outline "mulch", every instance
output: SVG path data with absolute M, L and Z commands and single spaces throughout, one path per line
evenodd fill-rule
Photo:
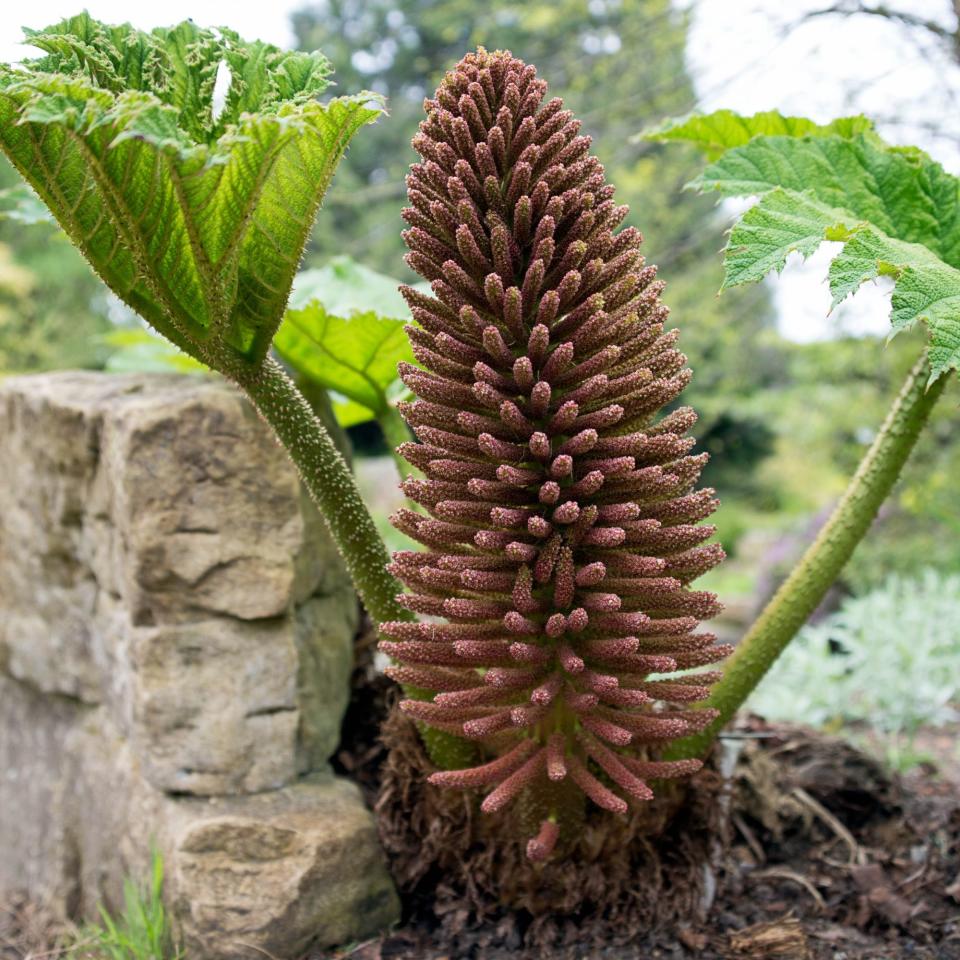
M 74 929 L 72 925 L 63 921 L 53 912 L 17 893 L 0 899 L 0 960 L 53 960 L 61 955 L 61 946 Z
M 508 822 L 480 816 L 459 792 L 436 791 L 423 782 L 430 765 L 411 723 L 393 707 L 397 694 L 386 681 L 370 687 L 369 663 L 357 676 L 359 702 L 347 717 L 346 737 L 336 763 L 340 773 L 356 779 L 377 814 L 390 866 L 403 900 L 403 925 L 379 939 L 307 958 L 334 957 L 338 960 L 494 960 L 530 958 L 593 960 L 900 960 L 960 960 L 960 786 L 928 765 L 901 777 L 846 741 L 809 729 L 770 724 L 752 717 L 730 733 L 703 772 L 632 821 L 590 812 L 572 845 L 550 865 L 530 867 Z

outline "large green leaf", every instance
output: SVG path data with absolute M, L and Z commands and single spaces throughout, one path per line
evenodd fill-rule
M 931 381 L 950 369 L 960 369 L 960 271 L 937 257 L 928 247 L 892 238 L 869 223 L 860 221 L 848 211 L 827 207 L 806 195 L 778 188 L 764 195 L 734 226 L 727 246 L 725 286 L 759 281 L 772 270 L 780 272 L 792 251 L 808 257 L 824 240 L 842 241 L 843 247 L 831 263 L 828 278 L 834 306 L 865 282 L 885 275 L 895 281 L 891 305 L 891 322 L 894 334 L 924 320 L 930 331 Z
M 795 136 L 822 136 L 837 135 L 846 138 L 873 131 L 873 123 L 863 115 L 839 118 L 823 126 L 803 117 L 784 116 L 776 111 L 759 112 L 751 116 L 743 116 L 725 108 L 709 114 L 693 113 L 683 117 L 668 119 L 659 124 L 648 127 L 634 138 L 661 142 L 678 141 L 693 143 L 712 161 L 728 150 L 745 144 L 755 137 L 780 135 Z
M 776 188 L 767 193 L 734 224 L 725 251 L 725 266 L 724 287 L 759 282 L 771 271 L 781 272 L 790 254 L 796 252 L 805 258 L 815 252 L 824 240 L 841 240 L 860 222 L 854 217 L 845 217 L 842 211 L 819 203 L 807 194 Z
M 743 118 L 746 142 L 729 133 L 730 149 L 725 149 L 692 185 L 731 197 L 759 196 L 758 202 L 739 217 L 731 232 L 725 252 L 725 287 L 759 281 L 771 271 L 781 271 L 790 253 L 810 256 L 825 239 L 844 244 L 830 265 L 828 280 L 835 305 L 868 281 L 884 276 L 894 279 L 890 318 L 894 334 L 923 320 L 930 334 L 931 382 L 960 363 L 960 182 L 917 148 L 888 147 L 870 130 L 810 128 L 796 118 L 784 118 L 784 130 L 795 129 L 797 135 L 748 136 L 757 118 Z M 687 139 L 708 151 L 721 149 L 722 141 L 703 132 L 732 123 L 729 110 L 691 125 L 687 120 L 668 127 L 676 139 Z M 768 115 L 762 115 L 770 130 L 778 126 Z
M 282 317 L 296 268 L 323 195 L 353 133 L 379 115 L 369 93 L 318 103 L 331 69 L 322 54 L 288 53 L 263 43 L 245 43 L 229 30 L 207 31 L 189 22 L 144 34 L 127 25 L 108 27 L 83 14 L 29 35 L 29 42 L 48 53 L 18 69 L 0 66 L 0 145 L 110 288 L 161 332 L 195 356 L 221 366 L 256 364 L 264 356 Z M 214 116 L 212 91 L 221 63 L 230 67 L 231 83 L 222 114 Z
M 318 300 L 329 313 L 346 318 L 356 312 L 374 312 L 382 317 L 409 320 L 411 315 L 407 303 L 399 292 L 399 281 L 362 265 L 345 255 L 331 259 L 324 267 L 298 272 L 294 281 L 289 306 L 294 309 L 306 306 L 310 301 Z
M 827 206 L 845 210 L 858 219 L 872 223 L 889 236 L 915 243 L 922 243 L 951 264 L 960 266 L 960 194 L 957 179 L 920 152 L 886 148 L 873 139 L 862 136 L 847 139 L 836 136 L 792 137 L 758 137 L 726 153 L 693 182 L 695 187 L 737 197 L 761 195 L 777 187 L 807 194 Z
M 404 390 L 397 374 L 397 364 L 402 361 L 415 362 L 404 328 L 411 319 L 409 308 L 398 291 L 398 281 L 358 264 L 346 257 L 337 257 L 322 268 L 303 272 L 295 280 L 291 303 L 275 341 L 276 350 L 298 373 L 333 393 L 334 406 L 341 424 L 350 426 L 368 419 L 385 417 L 391 400 Z

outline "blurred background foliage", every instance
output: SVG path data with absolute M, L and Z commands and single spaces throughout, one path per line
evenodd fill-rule
M 780 336 L 769 286 L 743 288 L 718 295 L 727 214 L 711 200 L 681 189 L 703 168 L 693 151 L 631 141 L 632 134 L 664 117 L 680 115 L 698 106 L 685 59 L 690 19 L 667 0 L 559 0 L 519 3 L 509 0 L 325 0 L 305 6 L 291 18 L 299 47 L 322 50 L 334 64 L 340 93 L 372 88 L 388 98 L 389 115 L 356 138 L 330 189 L 303 267 L 326 268 L 334 257 L 346 254 L 364 266 L 408 282 L 415 280 L 403 262 L 404 175 L 415 156 L 409 144 L 422 115 L 422 102 L 450 66 L 472 47 L 507 48 L 532 63 L 580 119 L 635 225 L 644 232 L 647 259 L 659 264 L 669 302 L 696 377 L 683 399 L 699 411 L 698 438 L 712 458 L 704 479 L 719 490 L 723 504 L 715 520 L 732 560 L 706 578 L 729 606 L 721 629 L 734 637 L 788 570 L 846 485 L 921 345 L 921 334 L 901 336 L 887 345 L 877 336 L 840 336 L 825 342 L 795 343 Z M 135 319 L 112 302 L 71 245 L 50 225 L 30 226 L 9 219 L 0 221 L 0 374 L 66 367 L 162 370 L 169 360 L 144 338 Z M 960 527 L 955 490 L 960 470 L 960 424 L 954 399 L 948 394 L 922 438 L 899 487 L 821 614 L 828 617 L 850 595 L 882 590 L 892 574 L 910 575 L 925 567 L 945 576 L 960 572 Z M 357 472 L 382 525 L 396 502 L 395 470 L 374 420 L 351 428 Z M 0 167 L 0 190 L 18 182 L 12 169 Z
M 28 225 L 16 219 L 0 219 L 0 371 L 6 373 L 65 368 L 100 367 L 109 353 L 99 338 L 113 327 L 109 314 L 107 291 L 92 273 L 80 254 L 54 226 L 47 222 Z M 3 157 L 0 166 L 0 190 L 18 186 L 23 181 Z

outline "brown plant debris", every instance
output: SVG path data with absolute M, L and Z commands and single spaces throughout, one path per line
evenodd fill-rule
M 592 960 L 799 958 L 806 960 L 960 960 L 960 797 L 955 783 L 935 780 L 928 771 L 904 778 L 888 774 L 877 762 L 845 742 L 806 730 L 751 723 L 737 765 L 728 817 L 716 822 L 722 783 L 710 766 L 627 820 L 591 808 L 560 858 L 542 865 L 525 858 L 525 838 L 498 818 L 479 815 L 477 794 L 442 792 L 424 780 L 432 768 L 409 719 L 396 710 L 383 728 L 389 756 L 381 770 L 378 813 L 383 841 L 406 909 L 402 929 L 343 956 L 406 960 L 538 958 Z M 492 831 L 501 842 L 488 843 Z
M 807 938 L 797 917 L 788 916 L 780 920 L 759 923 L 729 935 L 730 946 L 736 955 L 764 960 L 812 960 Z
M 30 901 L 26 896 L 13 892 L 0 891 L 0 960 L 53 960 L 64 955 L 64 944 L 75 928 L 43 905 Z

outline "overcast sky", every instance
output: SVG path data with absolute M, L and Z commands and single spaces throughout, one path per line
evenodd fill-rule
M 705 109 L 728 107 L 746 113 L 770 108 L 825 120 L 837 115 L 864 112 L 881 119 L 881 132 L 891 141 L 920 144 L 955 173 L 960 170 L 960 70 L 930 38 L 876 18 L 802 20 L 804 12 L 830 5 L 826 0 L 696 0 L 687 60 Z M 28 5 L 0 3 L 0 58 L 8 62 L 25 56 L 20 25 L 44 26 L 86 7 L 94 17 L 111 23 L 129 20 L 143 29 L 173 23 L 190 16 L 205 26 L 230 26 L 242 35 L 288 46 L 294 41 L 288 18 L 303 0 L 274 0 L 265 4 L 239 3 L 235 0 L 171 0 L 147 6 L 118 0 L 34 0 Z M 825 250 L 804 267 L 793 265 L 773 285 L 783 332 L 796 339 L 813 339 L 839 329 L 881 331 L 887 329 L 885 295 L 879 288 L 865 289 L 831 318 L 825 318 L 830 301 L 823 280 L 830 252 Z M 892 0 L 890 5 L 949 25 L 950 0 Z

